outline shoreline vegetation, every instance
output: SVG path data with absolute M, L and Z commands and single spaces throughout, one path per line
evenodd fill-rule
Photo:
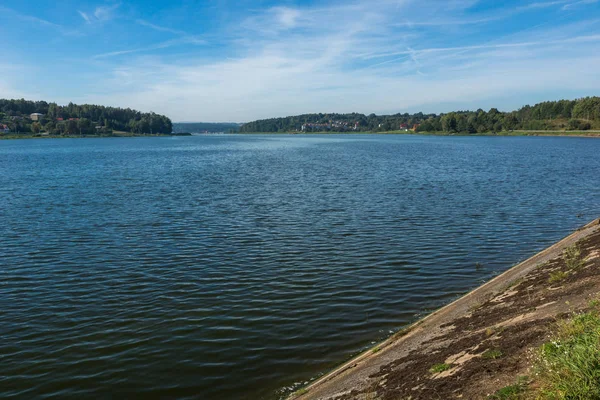
M 142 134 L 122 132 L 114 132 L 111 134 L 81 135 L 55 135 L 33 134 L 0 134 L 0 140 L 39 139 L 83 139 L 106 138 L 122 138 L 155 137 L 193 136 L 191 133 L 168 133 Z
M 315 381 L 291 394 L 290 399 L 348 400 L 353 399 L 397 399 L 428 400 L 434 392 L 436 398 L 513 400 L 532 399 L 585 399 L 600 398 L 599 368 L 600 346 L 600 292 L 596 284 L 600 278 L 600 220 L 596 219 L 565 238 L 444 307 L 432 313 Z
M 268 134 L 279 135 L 283 134 L 324 135 L 335 135 L 346 134 L 367 135 L 371 134 L 386 135 L 405 135 L 428 136 L 447 136 L 468 137 L 475 136 L 506 137 L 510 136 L 514 137 L 525 136 L 547 136 L 570 137 L 600 137 L 600 130 L 576 131 L 539 131 L 541 130 L 527 131 L 493 132 L 473 133 L 475 134 L 461 133 L 432 132 L 424 131 L 414 132 L 415 131 L 357 131 L 335 132 L 328 131 L 308 132 L 249 132 L 243 133 L 244 135 L 259 134 Z
M 79 137 L 120 137 L 164 135 L 192 135 L 187 132 L 258 134 L 273 133 L 286 134 L 330 134 L 349 133 L 372 134 L 408 134 L 454 136 L 565 136 L 600 137 L 600 97 L 587 97 L 574 100 L 548 101 L 531 106 L 527 105 L 513 112 L 502 112 L 495 108 L 489 110 L 461 111 L 440 114 L 408 113 L 391 115 L 337 114 L 310 114 L 253 121 L 244 124 L 228 123 L 172 123 L 168 117 L 151 112 L 146 114 L 136 110 L 85 104 L 81 105 L 70 103 L 64 106 L 42 101 L 12 100 L 0 99 L 0 139 Z
M 173 124 L 168 117 L 153 112 L 145 113 L 129 108 L 118 108 L 87 104 L 79 105 L 71 103 L 65 106 L 43 101 L 30 101 L 23 99 L 12 100 L 0 99 L 0 137 L 21 138 L 28 136 L 67 137 L 78 137 L 91 136 L 96 137 L 107 136 L 171 134 L 173 130 Z
M 535 132 L 572 131 L 577 132 L 600 131 L 600 97 L 587 97 L 574 100 L 547 101 L 533 106 L 527 105 L 515 111 L 502 112 L 495 108 L 485 111 L 481 109 L 474 111 L 457 111 L 439 114 L 432 113 L 426 114 L 421 112 L 412 114 L 404 113 L 385 115 L 351 113 L 345 114 L 332 113 L 328 114 L 317 113 L 259 120 L 246 123 L 240 127 L 240 133 L 305 133 L 316 132 L 327 133 L 342 132 L 401 133 L 399 132 L 454 134 L 509 134 L 513 132 Z
M 426 136 L 483 137 L 530 137 L 534 136 L 547 137 L 568 137 L 591 138 L 600 138 L 600 130 L 594 130 L 590 131 L 519 131 L 495 133 L 484 133 L 468 134 L 460 133 L 450 134 L 442 132 L 407 132 L 403 131 L 375 132 L 305 132 L 300 134 L 311 135 L 338 135 L 342 134 L 361 135 L 368 135 L 372 134 L 381 135 L 403 135 Z M 194 136 L 194 134 L 188 132 L 158 133 L 142 133 L 120 132 L 113 131 L 112 133 L 104 133 L 89 135 L 80 135 L 76 134 L 68 135 L 53 135 L 41 133 L 36 134 L 30 133 L 0 133 L 0 140 L 27 139 L 65 139 L 69 138 L 73 139 L 88 138 L 122 138 L 145 137 L 162 137 L 185 136 Z M 278 135 L 291 133 L 275 133 L 253 132 L 251 133 L 244 133 L 244 135 L 260 134 L 261 135 L 269 134 Z M 199 133 L 202 134 L 217 134 L 217 132 Z M 231 132 L 225 134 L 240 134 Z M 224 134 L 219 131 L 218 134 Z

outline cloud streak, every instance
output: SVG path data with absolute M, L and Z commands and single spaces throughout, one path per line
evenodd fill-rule
M 63 26 L 41 18 L 34 16 L 20 13 L 14 10 L 0 5 L 0 12 L 5 13 L 14 17 L 22 21 L 31 23 L 35 25 L 54 28 L 57 29 L 62 30 L 66 29 Z
M 142 19 L 137 19 L 135 22 L 140 25 L 154 30 L 160 32 L 164 32 L 171 33 L 177 35 L 183 35 L 187 36 L 187 33 L 183 31 L 166 27 L 160 26 L 149 22 Z
M 121 6 L 121 3 L 117 3 L 110 6 L 98 6 L 92 11 L 94 12 L 89 12 L 78 10 L 77 11 L 87 24 L 101 23 L 109 21 L 114 18 L 115 11 Z
M 206 41 L 205 40 L 193 37 L 184 37 L 175 39 L 162 42 L 149 46 L 132 49 L 121 50 L 98 54 L 92 57 L 94 59 L 98 59 L 107 58 L 130 54 L 137 53 L 150 52 L 154 50 L 165 49 L 176 46 L 187 45 L 205 45 Z

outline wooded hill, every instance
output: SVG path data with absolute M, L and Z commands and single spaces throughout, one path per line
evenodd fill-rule
M 80 105 L 70 103 L 66 106 L 61 106 L 55 103 L 50 103 L 43 101 L 28 101 L 23 99 L 13 100 L 0 99 L 0 124 L 7 126 L 10 131 L 16 133 L 32 133 L 47 132 L 54 135 L 62 135 L 81 134 L 86 135 L 100 133 L 110 133 L 114 130 L 139 134 L 149 133 L 158 134 L 170 134 L 172 130 L 172 122 L 167 116 L 151 113 L 143 113 L 137 110 L 86 104 Z M 32 114 L 42 114 L 32 119 Z
M 579 99 L 543 102 L 532 106 L 527 105 L 513 112 L 501 112 L 494 108 L 486 112 L 480 109 L 476 111 L 460 111 L 443 114 L 427 114 L 419 113 L 413 114 L 377 115 L 373 114 L 367 115 L 354 113 L 348 114 L 307 114 L 282 118 L 275 118 L 255 121 L 244 124 L 240 129 L 241 133 L 260 132 L 327 131 L 360 131 L 367 132 L 408 130 L 413 129 L 418 132 L 473 133 L 486 133 L 519 130 L 579 130 L 600 129 L 600 97 L 588 97 Z

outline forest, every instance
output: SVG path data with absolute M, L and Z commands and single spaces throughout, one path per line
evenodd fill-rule
M 186 132 L 193 133 L 235 133 L 239 131 L 240 124 L 236 123 L 216 123 L 194 122 L 182 122 L 178 123 L 173 123 L 173 133 L 182 133 Z
M 121 108 L 87 104 L 79 105 L 71 103 L 65 106 L 43 101 L 30 101 L 22 99 L 12 100 L 0 99 L 0 124 L 14 133 L 36 133 L 45 132 L 52 135 L 86 135 L 111 133 L 115 131 L 126 132 L 136 134 L 172 134 L 172 122 L 168 117 L 151 112 L 145 113 L 128 108 Z M 30 116 L 35 113 L 42 114 L 37 121 L 32 120 Z
M 600 129 L 600 97 L 587 97 L 574 100 L 564 100 L 543 102 L 533 106 L 527 105 L 515 111 L 502 112 L 495 108 L 485 111 L 481 109 L 474 111 L 459 111 L 442 114 L 407 113 L 390 115 L 338 114 L 307 114 L 282 118 L 275 118 L 255 121 L 244 124 L 239 128 L 241 133 L 262 132 L 332 131 L 337 132 L 349 131 L 372 132 L 382 132 L 408 130 L 419 132 L 460 133 L 470 134 L 485 133 L 499 133 L 505 131 L 526 130 L 524 131 L 562 130 L 583 131 L 593 129 Z

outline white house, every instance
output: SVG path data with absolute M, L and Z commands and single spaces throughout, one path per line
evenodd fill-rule
M 34 113 L 30 114 L 30 119 L 34 121 L 39 121 L 44 115 L 45 114 L 37 113 Z

